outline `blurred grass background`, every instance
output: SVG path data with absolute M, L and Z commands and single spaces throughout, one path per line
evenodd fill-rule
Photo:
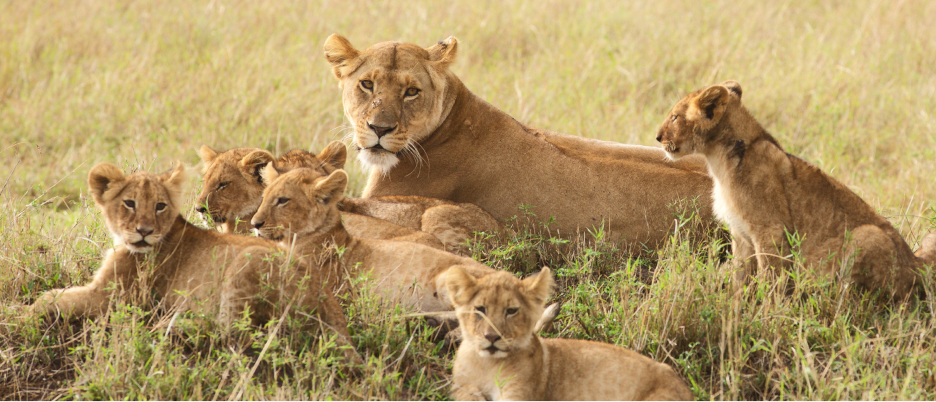
M 398 40 L 428 46 L 451 35 L 460 39 L 459 60 L 451 67 L 473 92 L 526 124 L 554 131 L 619 142 L 652 145 L 656 130 L 672 104 L 690 91 L 728 79 L 741 81 L 746 107 L 789 151 L 810 161 L 851 187 L 894 222 L 914 247 L 920 234 L 936 227 L 936 33 L 936 2 L 928 1 L 640 1 L 407 1 L 96 1 L 0 0 L 0 204 L 0 293 L 5 305 L 30 302 L 39 290 L 82 283 L 97 266 L 101 252 L 111 242 L 86 196 L 85 173 L 97 162 L 110 161 L 128 169 L 166 170 L 174 160 L 197 165 L 196 147 L 262 147 L 279 154 L 295 147 L 316 151 L 346 132 L 337 83 L 321 53 L 326 36 L 340 32 L 361 49 L 379 41 Z M 855 348 L 863 353 L 843 369 L 795 379 L 797 387 L 785 389 L 784 374 L 757 374 L 766 364 L 724 358 L 725 349 L 681 339 L 671 340 L 686 358 L 625 338 L 606 339 L 682 367 L 702 398 L 932 398 L 936 393 L 919 369 L 933 360 L 904 362 L 933 351 L 932 301 L 911 313 L 872 312 L 860 323 L 832 321 L 820 338 L 791 333 L 788 346 L 798 351 L 803 342 L 820 342 L 834 359 Z M 90 361 L 106 366 L 108 360 L 82 354 L 39 358 L 26 355 L 72 338 L 62 335 L 41 341 L 7 337 L 0 351 L 8 363 L 0 365 L 0 391 L 20 383 L 11 397 L 156 397 L 168 394 L 124 391 L 70 394 L 76 368 Z M 714 333 L 698 332 L 731 343 L 732 336 L 716 329 L 725 300 L 704 304 L 722 288 L 706 286 L 702 300 L 665 286 L 717 280 L 721 272 L 702 270 L 638 297 L 668 297 L 700 304 Z M 585 280 L 563 297 L 604 292 L 613 295 L 631 287 L 601 276 Z M 444 382 L 431 383 L 430 391 L 315 394 L 352 398 L 433 397 L 444 393 Z M 10 373 L 22 358 L 64 375 L 28 394 L 26 384 L 41 383 L 44 374 Z M 658 266 L 709 266 L 704 252 L 686 253 L 673 249 L 662 255 Z M 596 332 L 584 324 L 596 314 L 580 308 L 581 317 L 565 323 L 561 335 L 594 339 Z M 358 194 L 366 179 L 357 162 L 349 161 L 353 192 Z M 918 343 L 893 345 L 906 329 L 920 325 Z M 652 309 L 628 319 L 655 331 Z M 379 369 L 379 375 L 411 380 L 411 372 Z M 856 340 L 840 346 L 837 336 L 860 327 Z M 734 311 L 724 320 L 750 323 L 756 318 Z M 815 349 L 791 354 L 801 369 Z M 780 328 L 757 324 L 756 334 L 772 334 Z M 820 392 L 815 384 L 841 384 L 832 391 Z M 584 252 L 566 257 L 572 262 L 593 257 Z M 629 335 L 641 340 L 659 335 L 642 332 Z M 884 323 L 900 321 L 889 333 Z M 775 345 L 768 356 L 783 355 Z

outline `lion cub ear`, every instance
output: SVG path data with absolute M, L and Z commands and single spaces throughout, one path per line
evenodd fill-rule
M 335 169 L 343 169 L 346 162 L 347 154 L 347 150 L 345 146 L 342 142 L 336 140 L 328 144 L 322 152 L 316 156 L 323 163 L 331 166 Z
M 721 85 L 728 89 L 732 95 L 736 97 L 740 100 L 743 92 L 740 84 L 736 81 L 732 80 L 729 80 L 722 83 Z
M 103 162 L 94 166 L 90 171 L 88 177 L 88 183 L 91 191 L 92 197 L 97 204 L 102 205 L 107 201 L 113 198 L 125 184 L 125 176 L 121 170 L 116 166 L 110 163 Z
M 333 200 L 339 201 L 343 198 L 348 182 L 348 174 L 343 170 L 340 169 L 333 172 L 327 177 L 316 184 L 315 189 L 316 199 L 323 200 L 326 204 Z
M 541 271 L 535 275 L 522 280 L 523 289 L 525 294 L 532 298 L 537 306 L 543 306 L 551 295 L 554 282 L 551 271 L 548 267 L 543 267 Z
M 201 159 L 205 164 L 209 163 L 216 158 L 219 153 L 213 149 L 206 145 L 203 145 L 199 148 L 198 153 Z
M 261 170 L 275 159 L 269 151 L 263 150 L 255 150 L 246 155 L 239 163 L 239 166 L 251 175 L 262 182 Z
M 270 186 L 280 175 L 279 171 L 277 171 L 272 163 L 268 164 L 260 170 L 261 179 L 264 186 Z
M 358 65 L 357 60 L 360 53 L 357 49 L 355 49 L 348 39 L 338 34 L 332 34 L 326 40 L 324 47 L 324 53 L 326 60 L 333 66 L 333 74 L 340 80 L 352 72 Z
M 181 161 L 176 161 L 175 167 L 164 173 L 157 176 L 158 180 L 164 185 L 168 192 L 172 203 L 176 210 L 181 210 L 181 202 L 184 185 L 188 178 L 185 166 Z
M 475 293 L 473 290 L 477 283 L 474 277 L 465 272 L 459 265 L 454 265 L 444 272 L 444 283 L 454 305 L 458 306 L 468 304 Z
M 438 66 L 446 67 L 455 61 L 457 54 L 458 40 L 453 36 L 451 36 L 426 49 L 429 54 L 429 61 L 436 62 Z
M 705 89 L 694 99 L 690 103 L 686 113 L 687 120 L 695 122 L 700 129 L 707 130 L 716 125 L 721 119 L 726 109 L 726 106 L 730 98 L 729 91 L 726 87 L 719 85 L 714 85 Z

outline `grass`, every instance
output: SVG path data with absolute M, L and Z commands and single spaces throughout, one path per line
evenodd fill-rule
M 445 399 L 452 356 L 442 353 L 419 319 L 365 296 L 346 301 L 357 349 L 369 364 L 352 380 L 330 363 L 337 355 L 332 344 L 300 331 L 295 323 L 230 329 L 236 335 L 201 326 L 166 331 L 161 314 L 118 303 L 105 319 L 57 326 L 23 325 L 14 318 L 44 290 L 87 282 L 111 241 L 86 192 L 85 175 L 93 164 L 105 160 L 129 169 L 165 170 L 176 159 L 195 166 L 197 147 L 257 146 L 279 153 L 294 148 L 318 150 L 347 131 L 338 90 L 320 49 L 327 35 L 339 31 L 359 47 L 386 40 L 405 40 L 427 46 L 452 34 L 460 39 L 459 60 L 452 68 L 473 92 L 520 120 L 536 127 L 594 138 L 649 145 L 668 108 L 688 91 L 731 78 L 743 84 L 745 105 L 789 151 L 814 163 L 849 186 L 890 219 L 913 246 L 936 225 L 936 40 L 930 25 L 936 18 L 936 3 L 924 1 L 793 2 L 719 1 L 702 4 L 681 0 L 577 3 L 565 0 L 501 2 L 237 2 L 138 1 L 137 2 L 0 1 L 0 154 L 0 301 L 0 399 Z M 563 311 L 550 335 L 616 343 L 675 366 L 699 399 L 936 399 L 936 338 L 934 273 L 929 274 L 928 300 L 902 306 L 880 305 L 867 293 L 799 269 L 779 275 L 793 285 L 781 289 L 776 280 L 759 279 L 741 296 L 732 295 L 723 263 L 726 244 L 717 240 L 694 242 L 682 232 L 651 259 L 633 260 L 605 241 L 562 243 L 543 234 L 523 233 L 474 250 L 475 257 L 494 267 L 529 273 L 547 264 L 557 272 Z M 356 162 L 347 164 L 355 193 L 363 187 L 365 176 Z

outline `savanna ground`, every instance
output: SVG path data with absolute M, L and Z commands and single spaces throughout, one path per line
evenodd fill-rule
M 165 316 L 120 303 L 104 319 L 49 327 L 16 319 L 41 291 L 86 283 L 111 241 L 86 192 L 85 174 L 96 162 L 109 161 L 128 169 L 163 171 L 175 160 L 197 165 L 196 147 L 260 146 L 277 153 L 296 148 L 316 150 L 347 133 L 338 90 L 320 49 L 329 33 L 343 33 L 358 47 L 389 39 L 429 45 L 452 34 L 460 39 L 459 60 L 451 69 L 478 95 L 531 126 L 606 140 L 649 145 L 669 106 L 689 91 L 730 78 L 743 83 L 745 104 L 789 151 L 811 161 L 852 188 L 892 221 L 915 248 L 925 232 L 936 230 L 936 34 L 936 1 L 721 1 L 709 3 L 676 0 L 575 2 L 571 1 L 324 1 L 312 3 L 284 1 L 0 1 L 0 296 L 0 399 L 444 399 L 453 356 L 441 353 L 420 319 L 360 296 L 346 302 L 352 333 L 367 366 L 350 380 L 336 367 L 333 346 L 287 326 L 167 329 Z M 928 273 L 928 300 L 900 306 L 878 304 L 864 291 L 799 270 L 781 274 L 795 284 L 789 288 L 756 280 L 743 297 L 733 298 L 723 260 L 726 245 L 714 239 L 693 246 L 682 232 L 651 258 L 629 259 L 608 242 L 575 242 L 558 249 L 548 235 L 525 233 L 475 250 L 475 257 L 493 266 L 528 273 L 547 263 L 557 271 L 562 314 L 548 335 L 613 342 L 675 366 L 700 399 L 936 399 L 936 279 Z M 366 178 L 357 162 L 349 162 L 353 192 L 359 192 Z

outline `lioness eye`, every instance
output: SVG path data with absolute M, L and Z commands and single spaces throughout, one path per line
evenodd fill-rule
M 486 310 L 484 306 L 477 306 L 476 309 L 476 311 L 482 314 L 486 314 Z
M 217 190 L 219 191 L 223 189 L 228 186 L 231 182 L 223 182 L 218 185 Z
M 155 205 L 156 211 L 162 211 L 166 209 L 167 205 L 166 203 L 161 203 L 157 203 L 156 206 Z
M 420 89 L 414 87 L 412 88 L 408 88 L 405 93 L 405 96 L 410 97 L 415 96 L 420 93 Z
M 361 87 L 367 90 L 372 90 L 373 88 L 373 82 L 369 80 L 361 80 L 360 83 Z
M 518 312 L 518 308 L 508 308 L 506 311 L 506 315 L 508 315 L 508 316 L 516 314 Z
M 129 208 L 135 208 L 135 202 L 131 200 L 124 200 L 124 205 Z
M 281 197 L 276 200 L 276 205 L 280 206 L 283 205 L 284 205 L 290 201 L 290 199 L 283 197 Z

